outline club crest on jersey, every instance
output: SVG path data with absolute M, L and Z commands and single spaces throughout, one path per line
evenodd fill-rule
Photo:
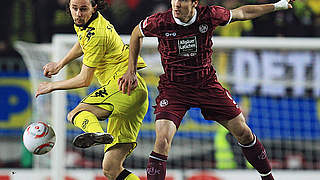
M 202 33 L 206 33 L 208 30 L 208 25 L 206 24 L 201 24 L 199 27 L 199 31 Z
M 168 100 L 167 99 L 163 99 L 161 100 L 159 105 L 161 106 L 159 107 L 164 107 L 168 105 Z

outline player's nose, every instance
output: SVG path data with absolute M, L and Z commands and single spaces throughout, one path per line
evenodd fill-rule
M 77 16 L 80 17 L 81 17 L 82 14 L 80 10 L 77 10 L 76 13 Z

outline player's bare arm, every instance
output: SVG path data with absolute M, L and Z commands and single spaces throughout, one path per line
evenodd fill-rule
M 232 14 L 232 22 L 237 21 L 254 19 L 255 18 L 274 11 L 290 9 L 293 8 L 291 4 L 295 1 L 293 0 L 280 0 L 279 2 L 272 4 L 252 5 L 248 5 L 242 6 L 238 8 L 231 10 Z
M 141 49 L 143 36 L 140 31 L 139 26 L 136 26 L 133 31 L 131 35 L 129 49 L 130 47 L 130 53 L 128 61 L 128 68 L 125 74 L 118 80 L 119 90 L 123 92 L 123 93 L 127 93 L 129 96 L 131 91 L 137 87 L 137 78 L 136 74 L 137 68 L 137 62 L 139 53 Z
M 54 75 L 57 74 L 65 65 L 77 58 L 81 56 L 83 53 L 80 45 L 79 42 L 76 42 L 72 48 L 70 50 L 66 56 L 58 62 L 50 62 L 43 67 L 43 73 L 45 77 L 51 78 L 53 74 Z
M 87 87 L 90 85 L 94 75 L 94 72 L 96 68 L 92 68 L 85 65 L 82 65 L 82 68 L 80 73 L 76 76 L 70 79 L 65 80 L 61 81 L 51 82 L 44 82 L 40 83 L 36 92 L 35 97 L 37 97 L 40 95 L 46 94 L 56 90 L 61 90 L 74 89 L 83 87 Z

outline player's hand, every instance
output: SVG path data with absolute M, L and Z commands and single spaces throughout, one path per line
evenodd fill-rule
M 121 90 L 123 94 L 127 93 L 129 96 L 132 89 L 133 91 L 137 86 L 138 85 L 136 73 L 132 73 L 127 71 L 120 79 L 119 77 L 118 83 L 120 92 Z
M 41 82 L 39 85 L 35 95 L 36 98 L 40 95 L 46 94 L 51 92 L 53 91 L 52 86 L 53 85 L 49 82 Z
M 273 10 L 277 11 L 280 10 L 284 10 L 293 8 L 292 3 L 296 0 L 282 0 L 278 1 L 278 2 L 274 4 L 274 8 L 276 8 Z
M 59 65 L 58 67 L 58 63 L 54 62 L 50 62 L 44 66 L 43 67 L 43 73 L 45 77 L 51 78 L 51 76 L 57 74 L 60 70 Z

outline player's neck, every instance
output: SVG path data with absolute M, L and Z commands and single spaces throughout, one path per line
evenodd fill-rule
M 180 21 L 184 22 L 182 23 L 187 23 L 194 17 L 196 10 L 194 9 L 192 9 L 190 13 L 186 16 L 180 19 Z
M 174 19 L 176 23 L 183 26 L 187 26 L 193 24 L 191 23 L 195 22 L 197 14 L 197 12 L 195 8 L 191 13 L 190 11 L 190 15 L 189 15 L 185 18 L 178 18 L 174 17 L 174 14 L 172 13 Z

